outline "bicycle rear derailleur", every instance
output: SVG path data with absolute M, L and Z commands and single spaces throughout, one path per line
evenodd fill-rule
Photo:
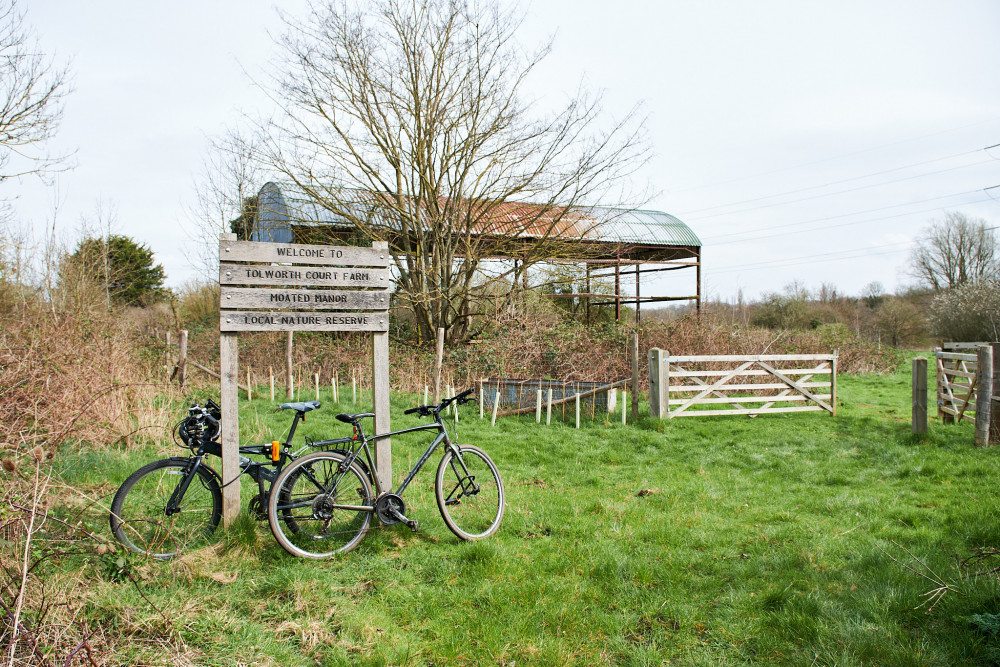
M 418 522 L 407 518 L 404 514 L 405 510 L 405 504 L 403 500 L 399 495 L 391 493 L 384 493 L 375 500 L 375 511 L 378 518 L 383 525 L 393 525 L 401 522 L 406 524 L 414 533 L 418 528 Z

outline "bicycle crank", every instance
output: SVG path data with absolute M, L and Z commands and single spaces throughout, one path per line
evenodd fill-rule
M 396 524 L 401 522 L 406 524 L 413 532 L 418 529 L 418 521 L 408 519 L 405 515 L 405 504 L 402 498 L 396 494 L 390 493 L 385 493 L 377 498 L 375 502 L 375 509 L 376 515 L 382 524 L 387 526 Z

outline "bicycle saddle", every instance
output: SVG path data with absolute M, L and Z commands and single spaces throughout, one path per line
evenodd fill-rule
M 345 423 L 353 423 L 364 418 L 375 417 L 374 413 L 367 412 L 365 413 L 360 413 L 352 414 L 340 413 L 334 416 L 338 420 Z
M 321 402 L 313 400 L 315 401 L 311 401 L 290 403 L 281 404 L 279 409 L 283 410 L 290 409 L 304 413 L 321 407 Z

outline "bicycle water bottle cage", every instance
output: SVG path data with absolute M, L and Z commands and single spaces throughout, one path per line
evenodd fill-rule
M 315 401 L 311 401 L 290 403 L 286 403 L 279 406 L 279 409 L 283 410 L 290 409 L 304 413 L 321 407 L 321 402 L 313 400 Z
M 375 416 L 374 413 L 369 412 L 365 413 L 357 413 L 355 414 L 339 413 L 335 416 L 336 419 L 344 423 L 353 423 L 361 419 L 367 418 Z

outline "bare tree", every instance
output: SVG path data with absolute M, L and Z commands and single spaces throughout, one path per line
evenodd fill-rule
M 250 230 L 244 222 L 252 221 L 256 212 L 256 194 L 265 180 L 264 171 L 258 157 L 258 146 L 255 140 L 240 130 L 232 129 L 224 136 L 210 141 L 209 152 L 203 163 L 202 173 L 195 185 L 195 203 L 189 210 L 189 234 L 194 242 L 185 246 L 185 255 L 189 262 L 197 267 L 203 279 L 210 284 L 218 281 L 218 234 L 242 230 L 241 238 L 248 238 Z
M 948 212 L 943 219 L 933 222 L 923 230 L 911 254 L 911 274 L 925 285 L 937 291 L 956 287 L 965 283 L 1000 277 L 1000 245 L 996 234 L 983 219 L 970 218 L 959 212 Z
M 63 98 L 69 91 L 67 68 L 57 68 L 42 50 L 28 28 L 24 24 L 24 15 L 14 0 L 0 0 L 0 182 L 13 177 L 29 174 L 43 174 L 59 166 L 65 158 L 50 155 L 45 150 L 45 143 L 53 136 L 61 119 Z
M 362 238 L 388 240 L 395 258 L 398 298 L 411 309 L 423 334 L 429 337 L 438 326 L 447 329 L 450 342 L 466 338 L 479 305 L 477 293 L 515 292 L 529 266 L 560 254 L 568 235 L 582 236 L 593 222 L 578 207 L 595 203 L 623 182 L 647 156 L 641 141 L 642 123 L 634 114 L 604 130 L 600 130 L 600 98 L 580 93 L 548 116 L 524 96 L 524 83 L 550 47 L 526 54 L 514 37 L 522 17 L 501 9 L 496 0 L 377 0 L 367 3 L 328 0 L 315 4 L 305 22 L 290 21 L 281 44 L 286 56 L 276 91 L 285 114 L 271 128 L 270 163 L 315 202 L 355 228 Z M 488 261 L 497 257 L 515 258 L 515 262 Z

